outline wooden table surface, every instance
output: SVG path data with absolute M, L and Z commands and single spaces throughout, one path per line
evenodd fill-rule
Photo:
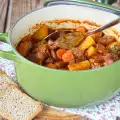
M 36 8 L 42 7 L 44 0 L 0 0 L 0 32 L 6 32 L 10 29 L 10 25 L 11 27 L 15 21 L 19 19 L 19 17 L 20 17 Z

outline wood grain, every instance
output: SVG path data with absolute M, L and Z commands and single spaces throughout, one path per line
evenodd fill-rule
M 120 8 L 120 0 L 117 0 L 117 4 L 119 5 Z
M 12 7 L 12 14 L 11 21 L 11 25 L 15 23 L 15 21 L 19 19 L 19 18 L 27 13 L 28 13 L 34 9 L 42 6 L 44 0 L 13 0 Z
M 0 32 L 3 32 L 4 31 L 4 27 L 7 13 L 8 4 L 8 0 L 0 0 Z

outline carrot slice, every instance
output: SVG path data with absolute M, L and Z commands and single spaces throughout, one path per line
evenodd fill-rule
M 71 50 L 67 50 L 66 53 L 63 54 L 62 59 L 64 62 L 69 62 L 74 59 L 74 57 Z
M 54 64 L 50 63 L 45 66 L 49 68 L 57 69 L 57 66 Z
M 84 26 L 81 26 L 80 25 L 79 30 L 84 33 L 88 31 L 87 30 Z
M 62 59 L 63 54 L 67 51 L 64 49 L 58 49 L 56 52 L 58 58 L 61 59 Z

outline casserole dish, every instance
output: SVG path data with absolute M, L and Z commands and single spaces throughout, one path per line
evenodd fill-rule
M 20 19 L 20 20 L 16 22 L 12 28 L 9 34 L 10 41 L 8 38 L 8 34 L 0 34 L 1 38 L 5 41 L 6 41 L 11 45 L 13 52 L 6 52 L 0 51 L 0 56 L 6 58 L 13 60 L 15 65 L 16 74 L 18 82 L 23 89 L 31 96 L 36 99 L 48 104 L 61 107 L 76 107 L 81 106 L 101 100 L 111 95 L 120 88 L 120 78 L 119 74 L 120 68 L 120 61 L 118 61 L 108 66 L 99 68 L 99 69 L 80 71 L 68 71 L 52 70 L 48 68 L 40 66 L 29 61 L 23 57 L 16 51 L 15 46 L 27 30 L 28 32 L 30 27 L 39 22 L 47 20 L 62 19 L 71 19 L 84 20 L 86 19 L 95 22 L 99 24 L 104 24 L 118 17 L 117 15 L 107 12 L 87 7 L 72 5 L 61 5 L 57 6 L 51 6 L 40 9 L 33 11 Z M 120 25 L 115 26 L 115 30 L 116 28 L 119 32 L 120 30 Z M 81 14 L 78 12 L 79 10 Z

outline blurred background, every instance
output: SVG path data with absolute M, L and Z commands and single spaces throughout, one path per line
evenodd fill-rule
M 120 0 L 90 0 L 93 1 L 100 2 L 100 3 L 112 5 L 118 7 L 120 7 Z

